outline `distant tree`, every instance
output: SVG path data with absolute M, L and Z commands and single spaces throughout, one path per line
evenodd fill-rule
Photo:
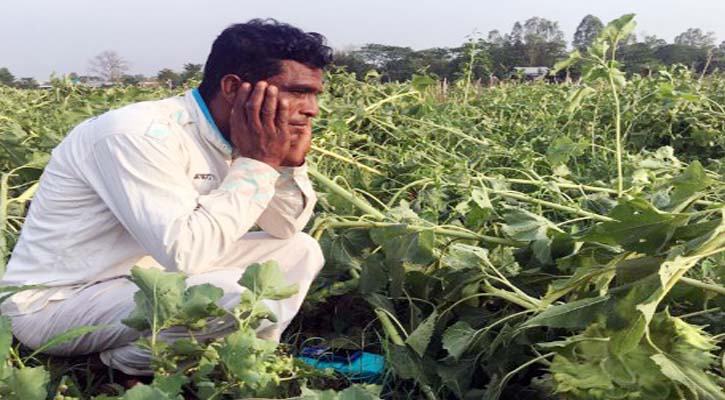
M 715 46 L 715 36 L 714 32 L 710 32 L 704 33 L 701 29 L 697 28 L 689 28 L 688 30 L 675 37 L 674 43 L 678 45 L 682 45 L 703 48 L 709 48 Z
M 451 48 L 431 48 L 417 51 L 412 55 L 412 65 L 415 71 L 425 71 L 436 75 L 440 78 L 452 78 L 455 71 L 451 67 L 451 62 L 455 55 Z
M 663 67 L 663 62 L 658 59 L 655 52 L 658 47 L 652 47 L 646 42 L 640 42 L 623 46 L 619 50 L 617 54 L 618 59 L 623 63 L 623 71 L 630 73 L 638 73 L 643 75 L 647 75 Z
M 340 67 L 344 67 L 347 72 L 354 73 L 358 79 L 361 79 L 366 73 L 374 68 L 373 66 L 365 62 L 363 58 L 352 50 L 335 52 L 333 59 L 333 64 Z
M 517 21 L 514 24 L 511 32 L 508 36 L 508 40 L 511 45 L 521 44 L 524 40 L 524 29 L 521 23 Z
M 645 44 L 652 49 L 654 49 L 667 45 L 667 41 L 663 39 L 659 38 L 655 35 L 645 35 L 643 43 Z
M 500 46 L 504 45 L 507 40 L 507 38 L 502 35 L 499 30 L 493 30 L 488 32 L 487 42 L 493 45 Z
M 124 85 L 128 85 L 130 86 L 137 85 L 146 80 L 146 78 L 143 74 L 127 75 L 129 74 L 125 75 L 121 78 L 121 83 Z
M 532 17 L 523 23 L 523 40 L 527 57 L 527 62 L 529 66 L 548 66 L 553 65 L 555 61 L 563 56 L 566 46 L 563 32 L 561 31 L 557 22 L 538 17 Z
M 14 84 L 15 80 L 15 76 L 5 67 L 1 68 L 0 69 L 0 84 L 8 86 L 12 86 Z
M 713 51 L 713 56 L 711 64 L 711 67 L 710 71 L 718 70 L 725 73 L 725 40 Z
M 185 83 L 192 79 L 200 81 L 203 75 L 202 71 L 203 67 L 203 64 L 188 63 L 183 65 L 183 70 L 179 76 L 181 83 Z
M 706 63 L 708 55 L 708 49 L 705 48 L 679 44 L 669 44 L 655 49 L 655 56 L 662 61 L 664 65 L 682 64 L 687 66 L 694 71 L 701 71 Z
M 413 61 L 415 51 L 409 47 L 405 47 L 377 44 L 367 44 L 352 52 L 367 64 L 371 65 L 382 74 L 383 81 L 402 81 L 410 78 L 417 69 Z
M 94 57 L 90 62 L 90 71 L 95 73 L 100 77 L 107 82 L 120 82 L 125 73 L 129 70 L 129 63 L 114 51 L 107 50 Z
M 181 82 L 179 74 L 168 68 L 160 70 L 157 74 L 157 79 L 161 84 L 171 88 L 177 87 Z
M 602 21 L 598 17 L 591 15 L 587 15 L 582 20 L 578 26 L 574 35 L 572 44 L 574 48 L 583 51 L 589 46 L 604 28 Z
M 38 87 L 39 85 L 37 81 L 34 78 L 30 77 L 24 77 L 22 78 L 21 78 L 15 82 L 15 87 L 22 89 L 34 89 Z

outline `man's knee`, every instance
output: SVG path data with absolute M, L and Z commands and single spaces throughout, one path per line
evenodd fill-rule
M 325 262 L 322 250 L 318 241 L 308 234 L 303 232 L 299 232 L 292 236 L 289 240 L 293 249 L 291 249 L 292 255 L 297 255 L 300 257 L 305 257 L 307 262 L 307 267 L 314 272 L 315 276 L 321 270 Z

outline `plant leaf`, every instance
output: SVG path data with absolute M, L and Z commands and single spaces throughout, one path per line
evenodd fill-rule
M 70 341 L 83 335 L 89 333 L 108 327 L 108 325 L 101 325 L 99 326 L 85 326 L 68 330 L 69 331 L 64 332 L 53 337 L 33 351 L 27 358 L 31 359 L 37 355 L 47 350 L 66 342 Z
M 405 342 L 409 346 L 422 358 L 429 344 L 434 331 L 435 326 L 438 315 L 436 311 L 433 311 L 408 337 Z
M 245 271 L 238 283 L 242 286 L 248 289 L 259 299 L 266 299 L 279 300 L 287 298 L 297 293 L 298 289 L 298 284 L 287 285 L 283 274 L 276 261 L 268 261 L 261 264 L 257 263 L 250 265 Z
M 468 349 L 474 338 L 475 331 L 466 321 L 458 321 L 446 329 L 442 338 L 442 346 L 454 360 L 458 361 L 465 352 Z
M 689 217 L 683 215 L 679 215 L 662 212 L 656 209 L 644 199 L 635 198 L 630 200 L 622 200 L 612 211 L 608 216 L 616 221 L 600 223 L 581 239 L 588 241 L 593 241 L 613 245 L 619 245 L 628 250 L 646 254 L 655 255 L 670 239 L 676 228 L 686 223 Z
M 539 326 L 545 326 L 555 328 L 582 328 L 587 326 L 605 306 L 609 300 L 609 296 L 587 298 L 558 305 L 550 306 L 546 309 L 521 325 L 522 328 L 529 328 Z
M 164 328 L 180 310 L 186 285 L 184 275 L 180 273 L 169 273 L 156 268 L 142 268 L 135 266 L 131 269 L 131 279 L 140 289 L 133 295 L 137 307 L 128 318 L 121 321 L 125 324 L 138 329 L 153 328 L 154 316 L 156 324 L 155 329 L 159 330 Z
M 44 367 L 31 367 L 33 368 L 12 369 L 6 382 L 11 392 L 9 396 L 9 400 L 45 400 L 47 396 L 47 389 L 50 379 L 50 374 L 46 371 Z

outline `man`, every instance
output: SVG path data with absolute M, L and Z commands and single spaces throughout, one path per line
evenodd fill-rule
M 290 283 L 297 283 L 300 289 L 296 297 L 267 303 L 280 322 L 260 326 L 259 335 L 276 341 L 297 312 L 310 285 L 325 261 L 316 240 L 301 232 L 311 215 L 316 199 L 306 172 L 305 157 L 311 145 L 311 120 L 319 113 L 316 98 L 322 89 L 323 68 L 331 62 L 331 49 L 324 44 L 324 37 L 270 20 L 255 20 L 227 28 L 215 41 L 205 66 L 203 80 L 199 88 L 166 100 L 133 104 L 90 119 L 75 127 L 53 152 L 1 284 L 8 285 L 42 285 L 46 288 L 20 292 L 2 306 L 2 313 L 11 316 L 15 337 L 28 346 L 35 349 L 52 337 L 73 328 L 92 325 L 108 326 L 47 351 L 61 356 L 100 353 L 101 361 L 130 375 L 149 375 L 149 355 L 132 343 L 142 334 L 120 323 L 134 308 L 135 285 L 126 279 L 132 266 L 155 267 L 187 273 L 189 286 L 208 282 L 225 290 L 220 306 L 231 308 L 238 303 L 242 288 L 236 283 L 247 265 L 272 259 L 279 263 Z M 231 322 L 209 325 L 211 330 L 200 333 L 201 338 L 223 336 L 235 328 Z M 161 339 L 172 341 L 186 332 L 172 329 L 161 334 Z M 256 223 L 263 231 L 248 232 Z

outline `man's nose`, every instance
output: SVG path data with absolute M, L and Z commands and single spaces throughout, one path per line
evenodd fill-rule
M 306 99 L 300 112 L 310 118 L 317 116 L 319 113 L 319 108 L 317 98 L 313 96 L 309 97 L 311 98 Z

